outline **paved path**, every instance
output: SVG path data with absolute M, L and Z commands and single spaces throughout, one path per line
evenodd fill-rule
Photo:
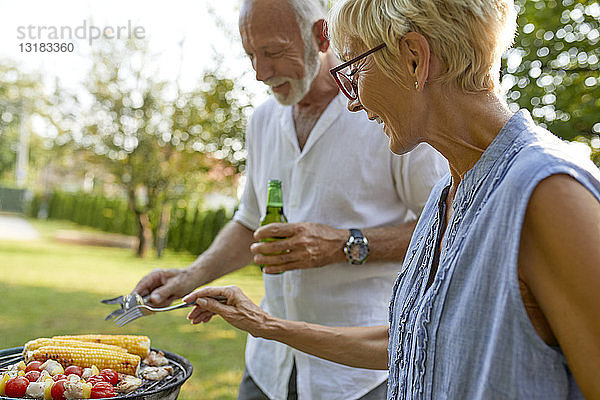
M 11 215 L 0 215 L 0 240 L 33 240 L 39 238 L 39 234 L 31 224 L 25 219 L 19 216 Z

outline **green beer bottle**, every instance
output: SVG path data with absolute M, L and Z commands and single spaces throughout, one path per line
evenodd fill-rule
M 268 196 L 267 200 L 266 213 L 259 226 L 263 226 L 272 223 L 286 223 L 288 222 L 283 210 L 283 202 L 281 186 L 281 181 L 277 180 L 270 180 L 268 188 Z M 269 242 L 277 240 L 284 239 L 284 237 L 276 237 L 272 238 L 266 238 L 261 240 L 261 242 Z M 281 252 L 277 253 L 268 254 L 268 255 L 281 254 Z M 260 265 L 261 271 L 265 265 Z

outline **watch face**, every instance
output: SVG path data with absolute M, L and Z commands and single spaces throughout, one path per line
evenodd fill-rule
M 351 244 L 349 251 L 350 250 L 349 254 L 351 259 L 353 260 L 360 261 L 364 260 L 366 258 L 368 254 L 368 248 L 362 243 L 355 243 Z

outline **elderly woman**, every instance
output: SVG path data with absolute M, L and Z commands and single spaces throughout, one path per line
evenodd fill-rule
M 198 304 L 189 317 L 195 323 L 208 321 L 215 313 L 252 335 L 283 342 L 315 356 L 358 367 L 389 369 L 388 399 L 553 399 L 600 398 L 600 289 L 600 171 L 590 162 L 571 154 L 569 148 L 549 132 L 535 125 L 526 110 L 511 114 L 499 93 L 499 64 L 502 53 L 512 42 L 515 26 L 514 4 L 509 0 L 340 0 L 331 12 L 329 24 L 332 43 L 347 62 L 331 70 L 353 111 L 365 110 L 369 117 L 383 123 L 393 153 L 403 154 L 422 142 L 428 142 L 448 159 L 452 171 L 433 190 L 418 223 L 391 298 L 390 326 L 345 328 L 319 326 L 273 318 L 249 301 L 237 288 L 202 288 L 185 298 Z M 206 296 L 227 295 L 228 305 L 221 305 Z

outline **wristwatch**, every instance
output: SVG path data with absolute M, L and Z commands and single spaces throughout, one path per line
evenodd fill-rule
M 350 235 L 348 240 L 345 244 L 344 248 L 344 252 L 346 256 L 347 262 L 351 264 L 358 265 L 365 263 L 369 254 L 370 250 L 367 239 L 359 229 L 351 228 L 353 229 L 349 229 Z

